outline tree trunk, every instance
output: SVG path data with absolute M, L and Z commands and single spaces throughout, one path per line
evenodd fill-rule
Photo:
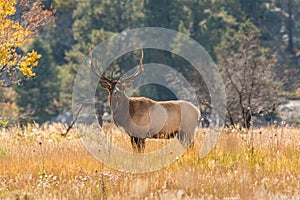
M 294 48 L 293 33 L 293 13 L 292 11 L 293 7 L 293 3 L 292 1 L 294 0 L 289 0 L 288 3 L 288 17 L 287 26 L 288 42 L 288 46 L 287 50 L 292 54 L 295 54 Z

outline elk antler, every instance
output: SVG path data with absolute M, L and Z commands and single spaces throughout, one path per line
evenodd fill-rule
M 125 78 L 122 78 L 121 81 L 126 81 L 131 80 L 135 78 L 141 74 L 144 70 L 143 62 L 144 54 L 143 49 L 141 53 L 142 53 L 140 60 L 140 63 L 138 67 L 137 68 L 136 72 L 133 74 Z
M 92 53 L 90 54 L 89 63 L 90 63 L 92 72 L 102 80 L 100 81 L 105 81 L 109 83 L 111 83 L 113 79 L 113 77 L 110 78 L 112 79 L 109 79 L 103 75 L 99 69 L 97 70 L 101 73 L 96 72 L 96 69 L 93 63 L 92 57 Z M 97 61 L 97 66 L 98 64 L 98 59 Z

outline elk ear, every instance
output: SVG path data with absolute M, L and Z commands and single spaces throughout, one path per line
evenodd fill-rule
M 109 89 L 110 86 L 107 82 L 103 81 L 99 81 L 100 84 L 103 88 L 108 89 Z
M 132 86 L 134 81 L 133 80 L 129 80 L 125 82 L 124 81 L 123 86 L 126 88 L 128 88 Z

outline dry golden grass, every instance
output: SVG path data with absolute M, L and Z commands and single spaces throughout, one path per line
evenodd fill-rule
M 61 137 L 61 134 L 67 128 L 60 124 L 40 127 L 34 125 L 29 126 L 22 130 L 18 127 L 13 127 L 9 129 L 0 129 L 0 199 L 93 199 L 225 199 L 300 199 L 300 129 L 289 127 L 270 127 L 245 131 L 232 130 L 228 129 L 224 130 L 215 149 L 201 160 L 198 156 L 199 148 L 207 130 L 202 130 L 197 134 L 194 147 L 188 151 L 174 163 L 161 170 L 149 173 L 135 174 L 116 171 L 109 168 L 93 158 L 86 150 L 75 132 L 71 131 L 66 138 Z M 109 125 L 105 129 L 112 135 L 110 139 L 113 143 L 126 150 L 131 151 L 130 138 Z M 167 144 L 167 140 L 146 140 L 146 151 L 153 151 Z

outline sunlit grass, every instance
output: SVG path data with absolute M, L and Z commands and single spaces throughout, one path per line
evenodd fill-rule
M 221 199 L 228 198 L 246 199 L 250 198 L 259 199 L 265 199 L 300 198 L 300 129 L 289 127 L 270 127 L 245 131 L 227 129 L 223 131 L 216 147 L 203 159 L 199 158 L 199 152 L 202 142 L 208 131 L 200 130 L 195 139 L 194 147 L 188 151 L 174 163 L 158 171 L 147 173 L 137 174 L 121 172 L 111 169 L 94 159 L 86 150 L 77 134 L 73 130 L 65 137 L 61 136 L 66 127 L 60 124 L 40 127 L 36 125 L 31 125 L 23 129 L 16 127 L 0 130 L 0 198 L 54 199 L 52 198 L 82 199 L 182 199 L 186 198 L 197 199 L 217 198 Z M 129 137 L 111 125 L 106 125 L 106 130 L 110 142 L 127 151 L 132 151 Z M 166 145 L 169 140 L 146 140 L 146 152 L 154 151 Z

